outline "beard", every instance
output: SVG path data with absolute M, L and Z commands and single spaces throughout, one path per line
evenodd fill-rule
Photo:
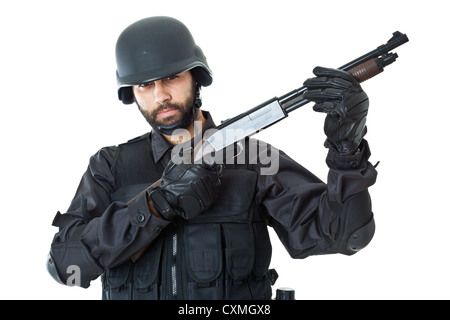
M 192 111 L 193 105 L 188 106 L 183 104 L 166 103 L 160 106 L 152 112 L 149 112 L 140 108 L 139 108 L 142 114 L 148 123 L 154 128 L 169 126 L 184 120 L 188 118 L 193 121 Z M 160 120 L 157 119 L 157 114 L 167 109 L 175 109 L 181 111 L 177 114 Z
M 174 130 L 182 128 L 182 129 L 186 129 L 190 124 L 192 124 L 197 114 L 196 109 L 198 109 L 194 107 L 195 95 L 192 91 L 192 94 L 182 103 L 173 103 L 167 102 L 161 105 L 157 108 L 151 112 L 149 112 L 143 108 L 136 102 L 138 106 L 140 111 L 146 120 L 154 130 L 158 131 L 165 134 L 170 135 L 172 134 Z M 175 109 L 180 111 L 175 115 L 158 120 L 157 118 L 157 114 L 167 109 Z

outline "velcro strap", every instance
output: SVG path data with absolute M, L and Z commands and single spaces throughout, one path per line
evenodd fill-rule
M 63 228 L 75 219 L 79 219 L 79 217 L 74 215 L 68 214 L 62 214 L 60 213 L 62 212 L 58 211 L 55 216 L 52 222 L 52 226 L 55 226 L 60 228 L 61 229 Z

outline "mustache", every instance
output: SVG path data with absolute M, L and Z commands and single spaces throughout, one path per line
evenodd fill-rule
M 164 103 L 154 110 L 153 109 L 152 116 L 155 117 L 156 117 L 158 113 L 159 113 L 165 110 L 170 109 L 176 109 L 182 111 L 184 111 L 183 108 L 176 104 L 168 103 Z

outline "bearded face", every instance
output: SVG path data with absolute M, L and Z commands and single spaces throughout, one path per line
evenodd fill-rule
M 181 128 L 185 128 L 194 121 L 194 115 L 193 104 L 195 100 L 191 99 L 182 104 L 168 103 L 161 105 L 156 109 L 151 112 L 149 112 L 138 105 L 141 112 L 144 117 L 149 124 L 156 130 L 161 131 L 165 128 L 169 128 L 176 127 L 173 129 Z M 165 117 L 161 118 L 158 116 L 161 114 L 167 115 Z
M 143 84 L 134 88 L 135 100 L 142 114 L 147 121 L 154 129 L 170 136 L 175 129 L 188 127 L 194 121 L 196 113 L 196 108 L 194 108 L 196 84 L 189 72 L 179 74 L 163 79 Z

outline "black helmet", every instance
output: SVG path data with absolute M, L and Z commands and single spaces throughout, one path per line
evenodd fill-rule
M 206 86 L 212 84 L 212 74 L 201 48 L 197 46 L 190 32 L 184 24 L 174 18 L 162 16 L 156 16 L 142 19 L 130 25 L 122 32 L 117 41 L 115 54 L 116 54 L 118 94 L 120 100 L 125 104 L 130 104 L 134 102 L 131 87 L 142 83 L 156 80 L 186 71 L 191 70 L 199 85 Z

